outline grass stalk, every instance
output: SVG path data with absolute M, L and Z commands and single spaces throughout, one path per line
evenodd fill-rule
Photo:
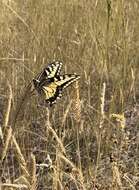
M 103 85 L 101 96 L 101 111 L 100 122 L 98 131 L 99 131 L 97 139 L 98 148 L 97 153 L 96 167 L 95 170 L 95 180 L 96 180 L 98 168 L 99 166 L 100 157 L 101 149 L 101 142 L 102 138 L 101 138 L 103 127 L 105 116 L 104 110 L 105 102 L 106 85 L 104 82 Z

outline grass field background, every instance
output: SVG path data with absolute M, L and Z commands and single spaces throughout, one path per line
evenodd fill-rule
M 31 0 L 0 0 L 0 125 L 0 155 L 1 159 L 0 168 L 0 188 L 6 190 L 20 189 L 41 190 L 69 190 L 139 190 L 139 124 L 139 106 L 138 102 L 139 94 L 139 31 L 139 5 L 138 0 L 107 0 L 103 1 L 99 0 L 52 0 L 43 0 L 39 1 Z M 31 91 L 32 87 L 30 82 L 46 65 L 55 60 L 63 61 L 63 73 L 76 73 L 81 76 L 80 80 L 65 91 L 63 97 L 50 110 L 42 105 L 37 93 L 32 96 Z

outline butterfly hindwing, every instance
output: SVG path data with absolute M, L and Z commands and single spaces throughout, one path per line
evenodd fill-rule
M 54 82 L 52 82 L 48 85 L 44 84 L 44 86 L 42 88 L 45 100 L 47 101 L 45 102 L 52 104 L 56 102 L 56 100 L 62 96 L 62 93 L 63 89 L 67 87 L 71 84 L 76 80 L 79 79 L 79 75 L 71 74 L 67 74 L 65 75 L 60 75 L 55 78 L 54 77 Z
M 62 88 L 63 89 L 67 87 L 75 81 L 79 79 L 81 77 L 79 75 L 73 74 L 66 74 L 64 75 L 60 75 L 57 77 L 56 78 L 57 82 L 56 80 L 56 84 Z
M 60 99 L 62 95 L 62 91 L 61 87 L 57 86 L 57 84 L 53 82 L 54 83 L 52 83 L 48 86 L 43 86 L 43 92 L 46 103 L 48 103 L 51 107 L 55 102 L 56 104 L 57 99 Z

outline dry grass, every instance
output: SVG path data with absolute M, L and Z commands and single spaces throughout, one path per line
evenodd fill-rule
M 139 32 L 139 5 L 138 0 L 111 0 L 101 1 L 95 0 L 91 1 L 63 0 L 43 0 L 39 2 L 34 0 L 23 1 L 11 0 L 1 0 L 0 5 L 0 120 L 0 189 L 5 190 L 23 189 L 38 190 L 57 190 L 61 189 L 68 190 L 139 190 L 139 128 L 138 124 L 139 118 L 139 77 L 138 73 L 139 67 L 138 60 Z M 36 95 L 32 96 L 33 91 L 31 82 L 34 76 L 45 66 L 53 60 L 61 60 L 64 64 L 63 72 L 80 74 L 81 79 L 66 91 L 60 101 L 50 109 L 42 106 L 40 98 Z

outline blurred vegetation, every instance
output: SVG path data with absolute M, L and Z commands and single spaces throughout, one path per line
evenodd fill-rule
M 5 190 L 10 189 L 24 189 L 40 190 L 51 189 L 55 190 L 59 189 L 114 190 L 124 189 L 126 190 L 139 189 L 139 134 L 138 130 L 139 112 L 139 106 L 138 102 L 139 94 L 139 77 L 138 73 L 139 67 L 139 5 L 138 0 L 107 0 L 103 1 L 93 0 L 52 0 L 40 0 L 42 1 L 28 0 L 21 1 L 15 0 L 0 0 L 0 122 L 1 126 L 0 135 L 0 156 L 2 159 L 0 167 L 0 187 Z M 35 75 L 41 71 L 46 65 L 55 60 L 61 60 L 64 64 L 63 73 L 75 73 L 80 74 L 81 78 L 78 85 L 77 83 L 67 89 L 60 101 L 50 109 L 41 105 L 38 95 L 31 96 L 28 86 Z M 28 94 L 26 102 L 24 100 L 24 94 Z M 12 133 L 10 128 L 14 128 Z

